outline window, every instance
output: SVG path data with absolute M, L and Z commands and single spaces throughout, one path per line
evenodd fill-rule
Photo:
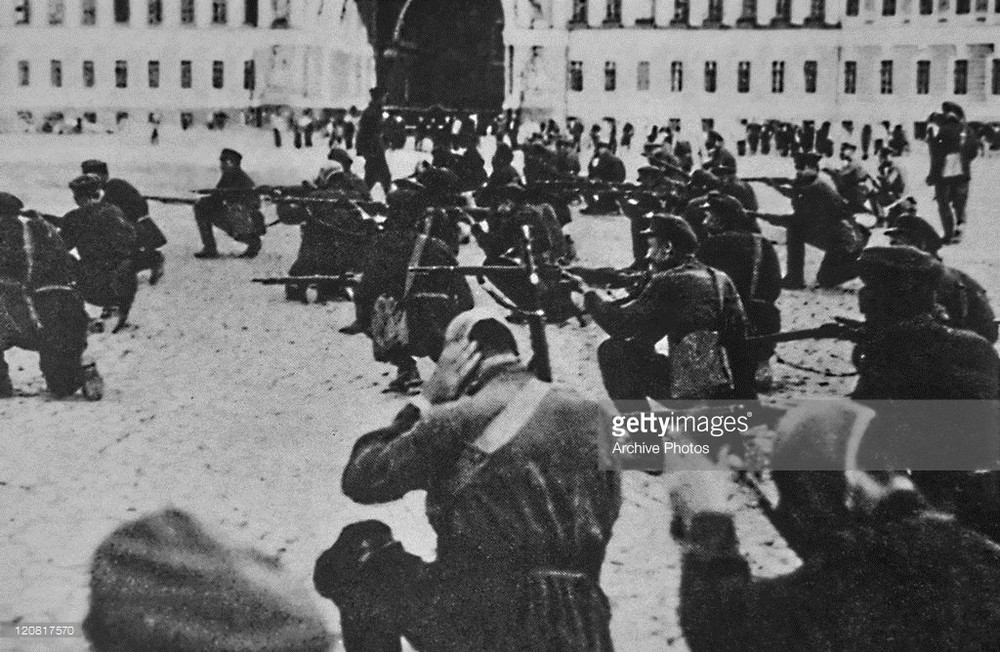
M 82 0 L 81 17 L 81 24 L 85 26 L 92 26 L 96 25 L 96 0 Z
M 784 93 L 784 85 L 785 61 L 772 61 L 772 93 Z
M 621 24 L 621 18 L 622 0 L 606 0 L 606 8 L 605 23 L 619 25 Z
M 273 18 L 271 28 L 288 28 L 289 26 L 291 8 L 290 5 L 290 0 L 271 0 L 272 4 L 272 12 Z
M 226 0 L 213 0 L 212 5 L 212 24 L 219 24 L 223 25 L 227 23 L 227 4 Z
M 880 93 L 884 95 L 888 95 L 893 93 L 893 60 L 882 60 L 880 67 Z
M 988 13 L 988 0 L 976 0 L 975 5 L 975 9 L 976 13 Z
M 181 0 L 181 24 L 194 24 L 195 20 L 195 9 L 194 0 Z
M 920 0 L 919 5 L 919 11 L 920 15 L 929 15 L 933 13 L 934 0 Z
M 224 62 L 219 60 L 213 61 L 212 74 L 212 87 L 216 89 L 222 89 L 224 85 Z
M 115 66 L 115 82 L 116 88 L 127 88 L 127 80 L 128 74 L 127 61 L 123 60 L 117 60 Z
M 1000 95 L 1000 59 L 992 59 L 991 82 L 991 93 L 994 95 Z
M 780 23 L 789 23 L 791 19 L 791 0 L 776 0 L 776 4 L 774 21 Z
M 970 13 L 971 9 L 971 4 L 970 0 L 956 0 L 956 14 L 962 15 Z
M 844 94 L 856 94 L 857 69 L 857 61 L 845 61 L 844 66 Z
M 605 63 L 604 74 L 604 90 L 609 92 L 616 91 L 616 64 L 612 61 L 608 61 Z
M 741 14 L 739 22 L 755 24 L 757 20 L 757 4 L 756 0 L 743 0 Z
M 813 60 L 807 60 L 804 64 L 804 88 L 806 93 L 816 93 L 817 86 L 818 66 L 817 61 Z
M 245 0 L 244 11 L 244 23 L 247 25 L 256 27 L 258 25 L 259 17 L 259 9 L 258 0 Z
M 931 62 L 928 60 L 919 60 L 917 64 L 916 94 L 921 95 L 929 94 Z
M 954 94 L 959 95 L 963 95 L 967 93 L 968 85 L 968 60 L 956 60 L 954 67 Z
M 87 88 L 91 88 L 95 86 L 95 70 L 94 61 L 83 61 L 82 68 L 83 85 Z
M 65 15 L 65 4 L 64 0 L 49 0 L 48 8 L 49 7 L 48 21 L 50 25 L 59 25 L 63 23 Z
M 847 0 L 845 10 L 846 16 L 858 16 L 860 8 L 860 0 Z M 934 0 L 929 0 L 932 2 Z
M 737 92 L 742 93 L 748 93 L 750 89 L 750 61 L 741 61 L 738 63 L 737 78 Z
M 708 8 L 706 22 L 713 24 L 721 24 L 723 19 L 723 0 L 708 0 Z
M 810 19 L 815 22 L 821 23 L 825 23 L 825 0 L 811 0 L 810 7 Z
M 62 87 L 62 66 L 60 60 L 51 60 L 50 65 L 50 81 L 52 86 L 57 88 Z
M 147 10 L 148 24 L 153 26 L 162 24 L 162 0 L 148 0 Z
M 243 89 L 252 91 L 255 90 L 256 83 L 255 76 L 255 60 L 245 60 L 244 63 Z
M 683 63 L 680 61 L 673 61 L 671 64 L 671 92 L 682 92 L 683 88 Z
M 717 61 L 705 61 L 704 78 L 704 86 L 705 92 L 712 93 L 716 92 L 717 88 Z
M 148 61 L 148 86 L 152 89 L 157 89 L 160 85 L 160 61 Z
M 18 70 L 19 86 L 26 87 L 30 85 L 30 67 L 29 62 L 25 60 L 18 61 Z
M 687 24 L 689 20 L 690 8 L 689 0 L 675 0 L 674 7 L 674 15 L 672 21 L 673 24 Z
M 637 90 L 642 91 L 648 91 L 650 87 L 650 61 L 639 61 L 637 67 Z
M 569 75 L 569 86 L 571 91 L 579 92 L 583 90 L 583 61 L 570 61 L 568 73 Z
M 896 0 L 883 0 L 882 7 L 882 16 L 894 16 L 896 13 Z
M 116 23 L 123 24 L 127 24 L 130 20 L 130 0 L 114 0 L 114 18 Z
M 20 25 L 26 25 L 30 24 L 30 0 L 19 0 L 18 4 L 16 4 L 14 8 L 15 24 Z
M 192 88 L 192 64 L 190 60 L 181 61 L 181 88 L 186 89 Z
M 588 5 L 587 0 L 573 0 L 573 11 L 571 19 L 571 23 L 580 24 L 588 24 Z

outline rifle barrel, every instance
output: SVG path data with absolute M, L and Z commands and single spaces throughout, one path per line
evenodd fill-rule
M 408 271 L 418 274 L 451 273 L 471 276 L 475 275 L 490 274 L 495 273 L 525 275 L 524 267 L 511 265 L 509 266 L 498 265 L 468 266 L 458 265 L 456 266 L 419 266 L 409 267 Z
M 161 196 L 144 195 L 143 198 L 148 201 L 153 201 L 166 204 L 178 204 L 193 205 L 198 202 L 198 198 L 193 198 Z
M 282 285 L 311 284 L 323 282 L 357 283 L 357 279 L 355 275 L 350 273 L 341 275 L 320 275 L 252 278 L 251 282 L 258 283 L 264 285 Z

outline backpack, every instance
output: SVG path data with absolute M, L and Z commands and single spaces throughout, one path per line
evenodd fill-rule
M 387 294 L 380 295 L 375 301 L 370 329 L 373 346 L 373 354 L 376 361 L 383 362 L 390 362 L 397 357 L 405 354 L 410 343 L 410 336 L 405 306 L 407 298 L 411 291 L 415 276 L 413 272 L 407 272 L 403 297 L 399 299 Z M 408 264 L 408 269 L 419 264 L 428 236 L 419 234 Z
M 675 399 L 714 399 L 731 397 L 735 388 L 728 354 L 722 343 L 720 334 L 724 325 L 724 303 L 722 289 L 718 281 L 717 272 L 708 267 L 719 306 L 719 330 L 699 330 L 686 334 L 676 345 L 672 346 L 668 358 L 670 370 L 670 398 Z

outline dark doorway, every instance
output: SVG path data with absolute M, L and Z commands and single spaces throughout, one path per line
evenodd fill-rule
M 388 103 L 397 106 L 428 107 L 436 104 L 452 109 L 500 109 L 504 98 L 504 77 L 503 10 L 501 0 L 409 0 L 383 0 L 376 3 L 359 2 L 363 11 L 366 3 L 374 13 L 367 22 L 376 52 L 378 82 L 389 92 Z

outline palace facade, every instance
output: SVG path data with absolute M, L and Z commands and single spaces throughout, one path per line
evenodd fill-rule
M 69 119 L 98 116 L 102 122 L 124 113 L 157 112 L 167 121 L 182 115 L 197 118 L 219 111 L 274 106 L 309 108 L 364 106 L 375 77 L 373 52 L 354 0 L 3 0 L 0 18 L 0 126 L 29 111 L 36 118 L 59 111 Z

